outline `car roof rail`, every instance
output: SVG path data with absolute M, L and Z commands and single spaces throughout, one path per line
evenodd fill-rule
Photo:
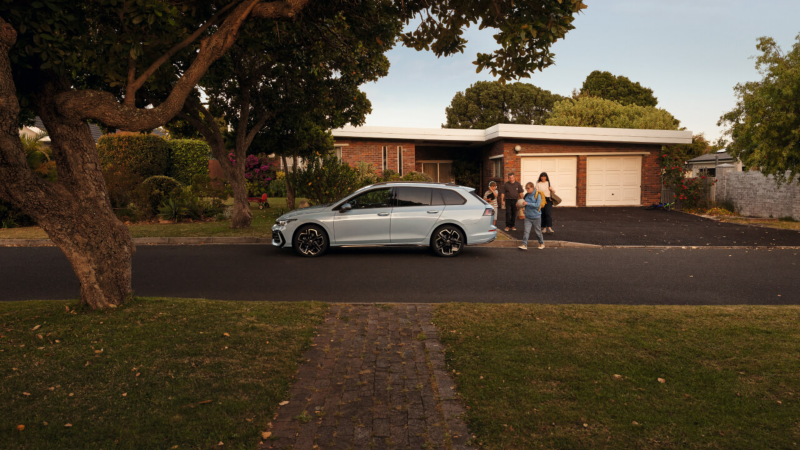
M 428 181 L 417 181 L 401 180 L 396 181 L 388 181 L 378 182 L 371 185 L 374 186 L 390 184 L 423 184 L 438 185 L 442 185 L 455 186 L 455 183 L 447 183 Z

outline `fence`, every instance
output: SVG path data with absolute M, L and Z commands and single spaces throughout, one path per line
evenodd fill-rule
M 673 190 L 666 186 L 664 186 L 662 181 L 661 199 L 661 203 L 674 203 L 672 209 L 680 210 L 683 209 L 683 202 L 677 198 Z M 716 186 L 713 182 L 713 178 L 708 178 L 705 180 L 706 184 L 706 189 L 704 189 L 706 196 L 706 203 L 714 203 L 716 195 Z

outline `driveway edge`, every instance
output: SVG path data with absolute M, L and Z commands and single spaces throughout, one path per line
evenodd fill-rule
M 220 245 L 243 244 L 269 244 L 273 241 L 268 237 L 160 237 L 156 238 L 133 238 L 134 245 Z M 56 245 L 49 239 L 0 239 L 0 247 L 49 247 Z

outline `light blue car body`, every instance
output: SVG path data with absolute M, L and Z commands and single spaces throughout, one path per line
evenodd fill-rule
M 324 229 L 330 246 L 392 245 L 431 245 L 433 232 L 443 225 L 453 225 L 463 232 L 465 245 L 474 245 L 488 243 L 496 239 L 497 230 L 493 223 L 493 211 L 490 205 L 472 192 L 472 188 L 441 183 L 387 182 L 364 187 L 334 203 L 299 209 L 280 216 L 273 227 L 273 245 L 280 247 L 291 246 L 297 230 L 311 223 Z M 338 210 L 343 205 L 348 204 L 349 200 L 372 190 L 402 187 L 419 187 L 455 191 L 467 201 L 460 205 L 393 206 L 377 207 L 362 209 Z

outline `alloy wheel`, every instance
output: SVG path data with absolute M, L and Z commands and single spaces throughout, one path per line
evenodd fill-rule
M 451 228 L 442 228 L 437 234 L 434 244 L 435 250 L 440 254 L 444 256 L 452 256 L 460 251 L 463 245 L 463 239 L 459 230 Z
M 300 233 L 297 238 L 299 252 L 307 256 L 315 256 L 324 251 L 325 236 L 316 229 L 314 228 L 307 228 Z

